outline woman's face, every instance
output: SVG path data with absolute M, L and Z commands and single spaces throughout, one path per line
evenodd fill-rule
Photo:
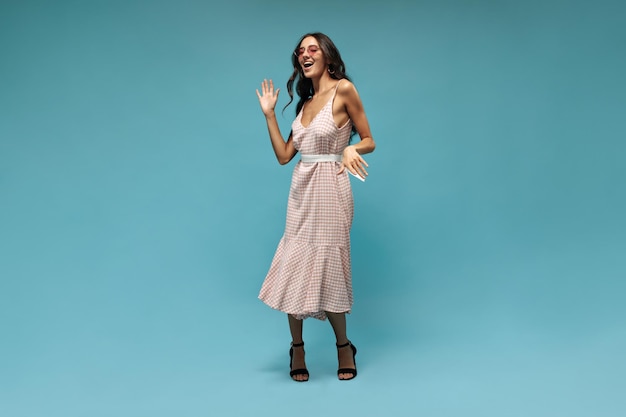
M 303 39 L 299 47 L 295 52 L 305 77 L 310 78 L 320 77 L 327 68 L 327 64 L 321 48 L 316 38 L 312 36 L 310 36 Z

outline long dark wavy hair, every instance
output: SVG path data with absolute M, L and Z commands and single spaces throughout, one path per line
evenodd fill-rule
M 307 37 L 313 37 L 317 40 L 326 60 L 328 61 L 328 70 L 331 78 L 339 80 L 344 79 L 351 80 L 346 73 L 345 65 L 342 59 L 339 51 L 332 40 L 325 34 L 318 32 L 304 34 L 298 42 L 294 50 L 295 51 L 299 48 L 302 41 Z M 306 101 L 314 95 L 313 83 L 311 79 L 305 77 L 303 73 L 297 56 L 292 53 L 291 58 L 293 68 L 293 72 L 287 83 L 287 89 L 290 99 L 283 109 L 283 111 L 292 103 L 294 98 L 293 90 L 294 82 L 296 85 L 295 89 L 299 97 L 296 107 L 296 116 L 300 111 Z M 356 132 L 353 125 L 352 134 Z

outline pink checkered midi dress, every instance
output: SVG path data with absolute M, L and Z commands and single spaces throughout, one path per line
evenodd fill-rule
M 267 275 L 260 290 L 259 298 L 270 307 L 302 319 L 309 317 L 326 320 L 326 312 L 350 312 L 353 301 L 351 277 L 350 232 L 353 216 L 353 198 L 348 173 L 337 174 L 341 167 L 340 159 L 343 151 L 349 142 L 352 125 L 351 120 L 339 129 L 335 124 L 332 112 L 333 101 L 336 93 L 336 88 L 334 94 L 306 128 L 301 124 L 302 110 L 292 124 L 293 144 L 302 156 L 294 168 L 288 201 L 286 224 L 284 234 L 279 243 Z M 308 159 L 323 162 L 306 162 Z

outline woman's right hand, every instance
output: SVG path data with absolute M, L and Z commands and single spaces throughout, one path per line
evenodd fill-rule
M 257 88 L 256 92 L 260 103 L 260 105 L 262 110 L 265 115 L 268 116 L 272 114 L 276 105 L 280 89 L 279 87 L 274 91 L 273 81 L 264 79 L 261 85 L 262 89 L 262 95 Z

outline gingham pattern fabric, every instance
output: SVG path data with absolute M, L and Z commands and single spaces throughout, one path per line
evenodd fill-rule
M 299 161 L 294 169 L 288 202 L 285 232 L 279 243 L 268 273 L 260 291 L 259 298 L 272 308 L 291 314 L 300 319 L 311 317 L 326 320 L 326 312 L 350 312 L 353 301 L 351 277 L 350 242 L 350 232 L 353 216 L 353 198 L 347 171 L 340 175 L 336 175 L 341 166 L 341 162 L 305 162 Z M 352 125 L 350 120 L 340 128 L 335 125 L 332 109 L 335 93 L 306 128 L 301 124 L 302 110 L 292 124 L 294 147 L 303 155 L 340 155 L 348 144 Z

